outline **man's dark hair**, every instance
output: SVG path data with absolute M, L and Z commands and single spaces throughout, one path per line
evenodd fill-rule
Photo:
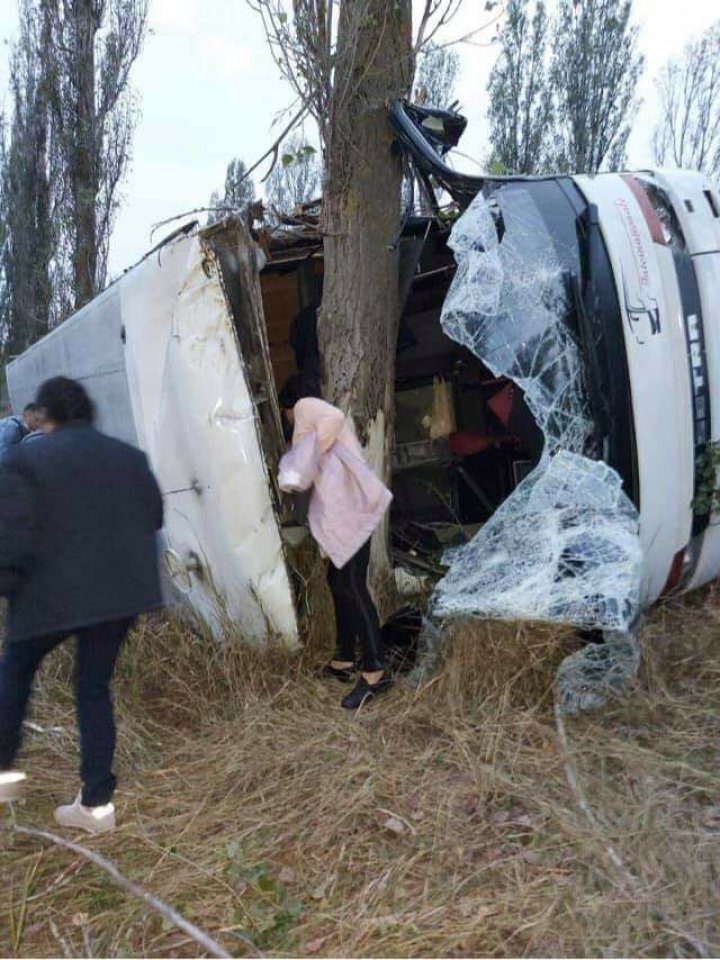
M 78 382 L 65 377 L 55 377 L 46 381 L 39 387 L 36 399 L 36 405 L 43 410 L 47 419 L 60 425 L 71 421 L 81 421 L 92 423 L 94 416 L 93 405 L 84 387 Z
M 29 413 L 33 413 L 37 412 L 39 408 L 37 404 L 32 402 L 26 405 L 23 409 L 23 414 Z

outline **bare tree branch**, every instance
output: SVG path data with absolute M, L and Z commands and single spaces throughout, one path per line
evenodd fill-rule
M 300 110 L 296 113 L 268 149 L 246 172 L 246 176 L 250 176 L 269 156 L 273 155 L 273 160 L 272 164 L 262 180 L 263 182 L 268 179 L 278 158 L 279 150 L 283 141 L 302 120 L 308 111 L 308 107 L 304 104 Z
M 657 82 L 660 95 L 661 118 L 654 132 L 653 143 L 655 159 L 658 164 L 673 164 L 679 167 L 701 170 L 712 178 L 720 177 L 720 21 L 717 21 L 705 34 L 689 43 L 681 57 L 671 61 L 663 68 Z
M 58 835 L 38 829 L 20 826 L 9 827 L 2 825 L 2 829 L 18 834 L 46 841 L 83 857 L 108 874 L 114 883 L 126 892 L 142 901 L 149 907 L 161 915 L 170 923 L 184 932 L 212 956 L 218 958 L 230 958 L 231 954 L 227 953 L 219 944 L 206 933 L 186 919 L 173 908 L 158 898 L 142 889 L 138 884 L 124 876 L 114 863 L 90 849 Z M 63 943 L 58 933 L 58 941 Z
M 420 20 L 413 49 L 416 56 L 426 45 L 432 43 L 437 34 L 455 18 L 463 4 L 463 0 L 426 0 Z M 477 33 L 486 27 L 479 27 Z

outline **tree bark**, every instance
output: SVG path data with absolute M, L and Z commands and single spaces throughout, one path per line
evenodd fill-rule
M 337 55 L 329 126 L 324 193 L 324 286 L 318 333 L 324 364 L 324 391 L 326 398 L 349 414 L 373 468 L 386 480 L 390 479 L 394 413 L 394 368 L 399 316 L 399 255 L 394 245 L 400 231 L 402 166 L 392 150 L 392 134 L 387 117 L 388 99 L 407 95 L 413 78 L 411 0 L 345 0 L 340 7 Z M 387 550 L 387 529 L 375 536 L 371 566 L 371 584 L 379 605 L 385 608 L 394 592 Z
M 20 7 L 20 31 L 11 60 L 10 90 L 13 98 L 13 117 L 9 148 L 3 157 L 2 184 L 4 214 L 10 241 L 3 249 L 3 270 L 7 287 L 4 305 L 5 351 L 9 357 L 21 353 L 48 331 L 51 299 L 50 269 L 53 233 L 50 212 L 50 186 L 48 168 L 48 111 L 47 65 L 43 57 L 45 34 L 35 10 L 28 2 Z
M 35 313 L 37 320 L 37 328 L 34 332 L 34 339 L 38 339 L 49 331 L 52 299 L 52 285 L 50 275 L 50 265 L 53 253 L 53 239 L 54 229 L 51 217 L 51 187 L 49 174 L 48 137 L 50 102 L 47 69 L 44 65 L 41 69 L 37 104 L 35 109 L 34 128 L 37 195 L 35 199 L 35 220 L 37 227 L 36 241 L 38 265 L 35 280 Z M 46 23 L 41 18 L 40 41 L 40 49 L 44 50 L 49 41 L 49 34 Z
M 72 7 L 75 74 L 73 88 L 75 99 L 73 106 L 75 125 L 75 146 L 71 170 L 75 227 L 73 247 L 73 272 L 76 310 L 89 301 L 97 294 L 98 245 L 96 203 L 99 190 L 97 128 L 97 115 L 95 93 L 95 38 L 100 25 L 96 12 L 97 0 L 74 0 Z

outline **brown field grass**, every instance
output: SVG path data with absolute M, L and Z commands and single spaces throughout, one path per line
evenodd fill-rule
M 572 764 L 596 818 L 591 824 L 569 786 L 552 710 L 553 668 L 574 645 L 571 635 L 495 624 L 457 625 L 440 675 L 417 691 L 403 687 L 355 717 L 338 707 L 343 687 L 313 676 L 325 653 L 320 629 L 301 657 L 248 650 L 238 642 L 219 649 L 169 621 L 146 622 L 126 647 L 119 670 L 118 833 L 86 841 L 141 886 L 173 905 L 236 956 L 686 956 L 719 954 L 718 872 L 720 861 L 720 595 L 713 591 L 655 609 L 643 629 L 644 669 L 635 695 L 597 715 L 566 722 Z M 197 946 L 79 857 L 31 838 L 0 833 L 0 953 L 7 956 L 197 956 Z M 62 733 L 27 733 L 25 757 L 32 792 L 13 812 L 19 823 L 52 829 L 51 806 L 74 795 L 76 750 L 67 653 L 49 662 L 38 684 L 32 719 Z M 623 859 L 626 871 L 616 869 L 608 855 L 608 845 Z

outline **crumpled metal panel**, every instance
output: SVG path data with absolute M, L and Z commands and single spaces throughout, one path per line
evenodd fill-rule
M 453 228 L 450 243 L 459 267 L 443 307 L 442 326 L 447 335 L 468 348 L 498 376 L 508 376 L 523 389 L 527 403 L 547 441 L 541 463 L 517 488 L 470 543 L 447 554 L 450 570 L 435 590 L 434 613 L 443 616 L 478 616 L 491 618 L 561 622 L 581 627 L 627 631 L 639 614 L 642 563 L 637 510 L 622 490 L 620 476 L 605 464 L 582 456 L 591 427 L 584 383 L 582 356 L 566 322 L 572 307 L 567 281 L 567 266 L 528 194 L 520 189 L 500 191 L 498 197 L 505 232 L 500 241 L 489 202 L 480 194 Z
M 141 446 L 147 451 L 165 496 L 165 540 L 171 553 L 165 555 L 174 585 L 194 612 L 219 636 L 234 628 L 245 640 L 261 644 L 274 636 L 290 647 L 297 646 L 297 619 L 252 398 L 217 257 L 201 237 L 189 237 L 162 251 L 162 268 L 149 260 L 120 283 L 126 334 L 126 364 L 135 421 Z M 191 569 L 195 556 L 200 564 L 197 572 Z

